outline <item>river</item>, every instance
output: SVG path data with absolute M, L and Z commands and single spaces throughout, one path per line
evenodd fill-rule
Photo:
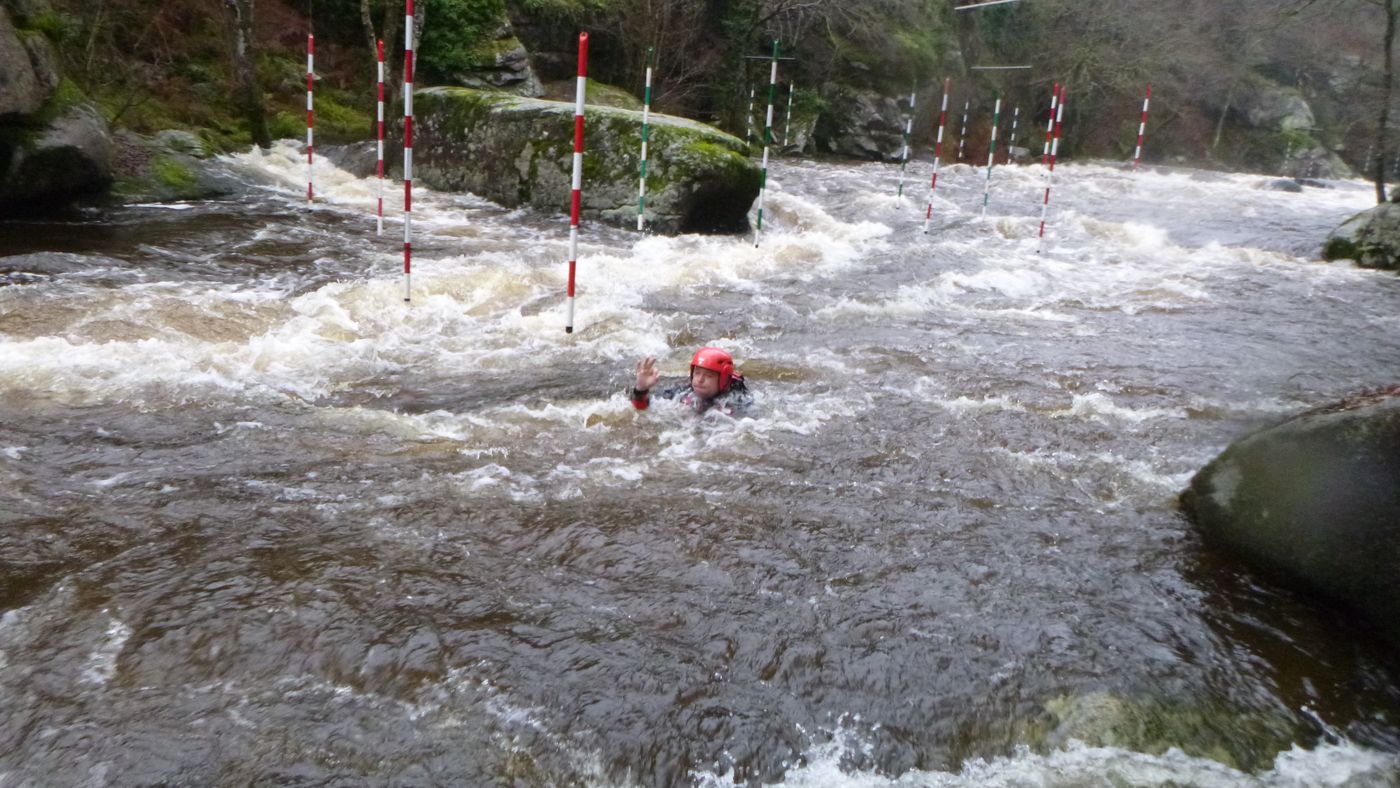
M 563 332 L 567 217 L 499 207 L 469 195 L 415 192 L 413 302 L 403 303 L 399 186 L 389 184 L 383 237 L 372 219 L 376 184 L 317 162 L 317 205 L 305 205 L 304 161 L 288 143 L 221 161 L 241 185 L 227 200 L 113 209 L 55 221 L 0 225 L 0 786 L 148 784 L 730 786 L 1400 785 L 1400 661 L 1361 625 L 1279 588 L 1204 544 L 1175 503 L 1193 473 L 1242 434 L 1348 394 L 1400 380 L 1400 276 L 1315 261 L 1327 231 L 1374 199 L 1360 180 L 1281 192 L 1264 176 L 1084 163 L 1057 167 L 1043 252 L 1037 250 L 1044 175 L 1039 165 L 995 169 L 985 218 L 983 169 L 944 166 L 924 233 L 929 162 L 913 162 L 901 199 L 896 166 L 776 161 L 761 236 L 648 236 L 585 222 L 580 241 L 576 332 Z M 662 403 L 637 414 L 623 394 L 639 356 L 658 355 L 665 376 L 681 376 L 699 344 L 731 349 L 757 397 L 754 418 L 697 417 Z

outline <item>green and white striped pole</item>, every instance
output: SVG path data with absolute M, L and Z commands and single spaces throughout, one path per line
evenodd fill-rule
M 1001 99 L 997 97 L 995 101 L 994 112 L 991 129 L 988 156 L 986 178 L 984 188 L 984 199 L 981 214 L 985 218 L 989 197 L 990 185 L 995 156 Z
M 643 114 L 642 118 L 639 187 L 639 197 L 637 219 L 637 228 L 639 232 L 644 230 L 644 216 L 646 185 L 647 157 L 649 130 L 649 113 L 651 97 L 653 68 L 652 64 L 653 48 L 648 48 L 647 55 L 647 66 L 645 72 L 645 85 Z
M 755 98 L 755 89 L 751 87 L 748 108 L 746 115 L 746 144 L 753 145 L 752 120 L 753 106 Z
M 904 184 L 906 168 L 910 150 L 910 140 L 912 132 L 917 86 L 910 93 L 908 116 L 906 120 L 906 126 L 903 136 L 903 146 L 901 154 L 901 163 L 897 193 L 897 198 L 901 198 Z
M 795 93 L 795 84 L 790 82 L 789 95 L 789 99 L 787 109 L 783 142 L 783 149 L 788 148 L 793 106 L 793 97 Z
M 764 135 L 764 147 L 762 157 L 762 174 L 754 242 L 755 247 L 758 246 L 762 228 L 764 206 L 768 173 L 769 148 L 773 141 L 772 129 L 774 114 L 774 104 L 776 93 L 776 82 L 779 53 L 779 41 L 774 38 L 771 58 L 769 94 Z

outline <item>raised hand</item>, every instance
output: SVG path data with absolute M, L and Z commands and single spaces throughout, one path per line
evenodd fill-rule
M 649 390 L 658 382 L 660 375 L 656 362 L 656 358 L 649 356 L 638 362 L 635 369 L 636 375 L 635 386 L 637 390 L 645 391 Z

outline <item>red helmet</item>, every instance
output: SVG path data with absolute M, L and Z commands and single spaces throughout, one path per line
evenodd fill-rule
M 729 388 L 734 372 L 734 364 L 732 356 L 724 350 L 714 347 L 702 347 L 694 354 L 691 364 L 691 372 L 697 367 L 713 371 L 719 374 L 719 392 L 724 392 Z

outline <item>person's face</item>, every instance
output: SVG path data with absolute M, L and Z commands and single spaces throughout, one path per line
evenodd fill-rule
M 697 395 L 706 398 L 711 398 L 720 393 L 720 374 L 715 371 L 698 367 L 694 367 L 691 372 L 691 387 Z

